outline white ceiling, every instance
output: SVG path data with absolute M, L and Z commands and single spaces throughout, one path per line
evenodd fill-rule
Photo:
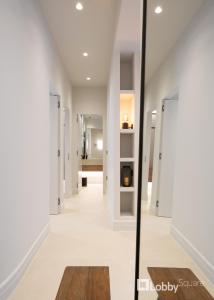
M 174 46 L 176 42 L 182 34 L 187 26 L 190 22 L 192 18 L 199 9 L 205 0 L 148 0 L 148 10 L 147 43 L 147 75 L 146 73 L 147 80 L 151 77 L 166 57 L 170 50 Z M 160 3 L 164 11 L 158 15 L 154 13 L 154 8 Z
M 125 47 L 129 44 L 133 45 L 140 45 L 141 41 L 141 31 L 142 29 L 141 22 L 142 15 L 141 10 L 141 1 L 143 0 L 122 0 L 119 15 L 118 26 L 116 32 L 116 41 L 121 47 Z
M 73 86 L 105 86 L 108 80 L 109 71 L 114 38 L 117 18 L 119 9 L 120 0 L 83 0 L 84 8 L 81 12 L 75 9 L 75 0 L 39 0 L 42 8 L 47 19 L 49 27 L 58 47 L 59 51 L 70 77 Z M 82 56 L 82 52 L 88 52 L 89 56 L 86 58 Z M 86 77 L 91 77 L 91 81 L 86 81 Z
M 83 0 L 85 7 L 83 11 L 79 12 L 75 9 L 75 0 L 39 0 L 49 24 L 50 29 L 57 43 L 61 56 L 68 71 L 73 86 L 107 86 L 114 36 L 119 44 L 126 46 L 128 42 L 139 47 L 141 42 L 141 22 L 142 0 Z M 192 18 L 206 0 L 148 0 L 147 52 L 147 71 L 146 78 L 149 80 L 165 58 L 180 37 Z M 163 6 L 163 13 L 159 15 L 154 14 L 154 8 L 158 5 Z M 85 58 L 81 55 L 85 51 L 89 53 L 89 57 Z M 91 81 L 86 81 L 87 76 L 92 77 Z
M 146 77 L 148 81 L 166 57 L 170 50 L 175 44 L 182 34 L 192 18 L 206 0 L 148 0 L 148 12 L 147 35 L 147 53 L 146 62 L 147 68 Z M 142 21 L 140 16 L 142 11 L 142 0 L 122 0 L 120 15 L 116 37 L 118 42 L 123 45 L 126 45 L 128 41 L 139 46 L 140 47 Z M 155 14 L 154 10 L 157 5 L 161 5 L 163 9 L 163 13 L 159 15 Z

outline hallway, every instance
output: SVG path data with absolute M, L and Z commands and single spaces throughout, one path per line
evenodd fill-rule
M 10 300 L 54 300 L 64 271 L 65 266 L 81 266 L 94 265 L 103 266 L 105 265 L 110 267 L 111 290 L 112 300 L 132 300 L 133 294 L 135 247 L 135 232 L 125 232 L 113 231 L 108 223 L 108 218 L 105 200 L 102 195 L 102 185 L 94 184 L 80 190 L 80 194 L 75 196 L 71 199 L 65 200 L 64 211 L 61 215 L 50 217 L 50 233 L 37 254 L 27 271 L 24 277 Z
M 110 266 L 111 293 L 112 300 L 129 300 L 133 298 L 134 263 L 135 255 L 135 232 L 131 231 L 123 232 L 113 231 L 108 223 L 108 219 L 105 199 L 102 195 L 102 185 L 97 184 L 93 184 L 81 190 L 80 194 L 75 196 L 65 201 L 63 214 L 56 216 L 51 216 L 50 223 L 50 234 L 40 249 L 17 288 L 10 300 L 53 300 L 55 298 L 62 275 L 66 266 Z M 147 269 L 148 266 L 168 266 L 187 267 L 191 268 L 204 283 L 210 292 L 214 295 L 214 287 L 207 280 L 193 261 L 170 235 L 170 219 L 155 217 L 148 213 L 148 207 L 143 206 L 143 232 L 142 236 L 143 256 L 141 278 L 148 278 Z M 155 292 L 147 292 L 140 295 L 146 300 L 156 300 L 157 297 Z
M 142 0 L 95 0 L 91 1 L 73 0 L 2 0 L 0 4 L 1 53 L 0 57 L 1 107 L 1 135 L 2 139 L 1 172 L 0 253 L 0 300 L 54 300 L 65 268 L 69 266 L 110 266 L 111 300 L 133 300 L 135 275 L 135 247 L 136 239 L 135 224 L 139 219 L 141 175 L 147 183 L 150 162 L 153 168 L 153 193 L 150 206 L 169 219 L 152 215 L 149 211 L 149 203 L 143 206 L 140 258 L 141 278 L 148 277 L 147 267 L 190 267 L 214 296 L 214 192 L 213 185 L 214 163 L 213 115 L 214 107 L 213 61 L 214 45 L 214 0 L 190 0 L 186 1 L 152 0 L 145 6 Z M 176 130 L 173 134 L 171 125 L 165 120 L 174 118 L 166 102 L 177 99 Z M 157 294 L 146 292 L 142 300 L 156 300 Z M 82 170 L 91 173 L 83 174 L 87 179 L 88 187 L 78 191 L 87 181 L 79 176 Z M 175 143 L 170 145 L 171 138 L 165 138 L 167 126 Z M 170 214 L 161 213 L 161 206 L 169 208 Z M 168 190 L 167 197 L 160 197 L 160 190 Z M 147 42 L 141 40 L 146 34 L 149 38 Z M 164 160 L 169 168 L 164 173 Z M 148 22 L 143 34 L 141 26 Z M 154 134 L 153 143 L 148 142 Z M 142 199 L 147 199 L 145 190 Z M 143 148 L 139 141 L 143 137 Z M 164 148 L 164 140 L 169 147 Z M 142 20 L 142 7 L 145 14 Z M 156 114 L 156 123 L 152 122 Z M 108 195 L 102 195 L 107 189 Z M 142 49 L 146 46 L 146 54 Z

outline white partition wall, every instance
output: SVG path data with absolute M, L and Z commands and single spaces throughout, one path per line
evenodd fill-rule
M 140 53 L 134 49 L 127 51 L 120 50 L 116 52 L 113 58 L 108 94 L 108 182 L 108 199 L 111 218 L 114 229 L 123 230 L 135 229 L 136 225 L 136 213 L 138 173 L 138 151 L 139 129 L 139 109 L 140 95 L 139 91 L 140 87 Z M 131 176 L 124 176 L 124 169 L 128 169 Z

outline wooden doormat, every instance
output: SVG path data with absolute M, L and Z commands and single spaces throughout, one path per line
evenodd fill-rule
M 160 287 L 164 285 L 169 287 L 170 283 L 170 289 L 160 289 L 157 291 L 159 298 L 157 299 L 166 300 L 214 300 L 214 299 L 209 293 L 203 285 L 191 270 L 187 268 L 171 268 L 149 267 L 148 271 L 155 287 L 159 286 Z M 176 286 L 176 291 L 171 288 Z
M 66 267 L 56 298 L 56 300 L 110 300 L 110 288 L 109 267 Z

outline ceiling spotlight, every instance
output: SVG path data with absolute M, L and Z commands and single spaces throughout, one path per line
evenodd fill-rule
M 86 77 L 86 80 L 89 81 L 92 79 L 90 77 Z
M 162 13 L 163 10 L 161 6 L 157 6 L 155 9 L 155 13 L 158 14 Z
M 82 3 L 79 1 L 77 1 L 76 4 L 76 9 L 80 11 L 84 9 L 82 8 L 84 8 Z
M 86 52 L 84 52 L 83 55 L 84 57 L 88 57 L 88 53 Z

